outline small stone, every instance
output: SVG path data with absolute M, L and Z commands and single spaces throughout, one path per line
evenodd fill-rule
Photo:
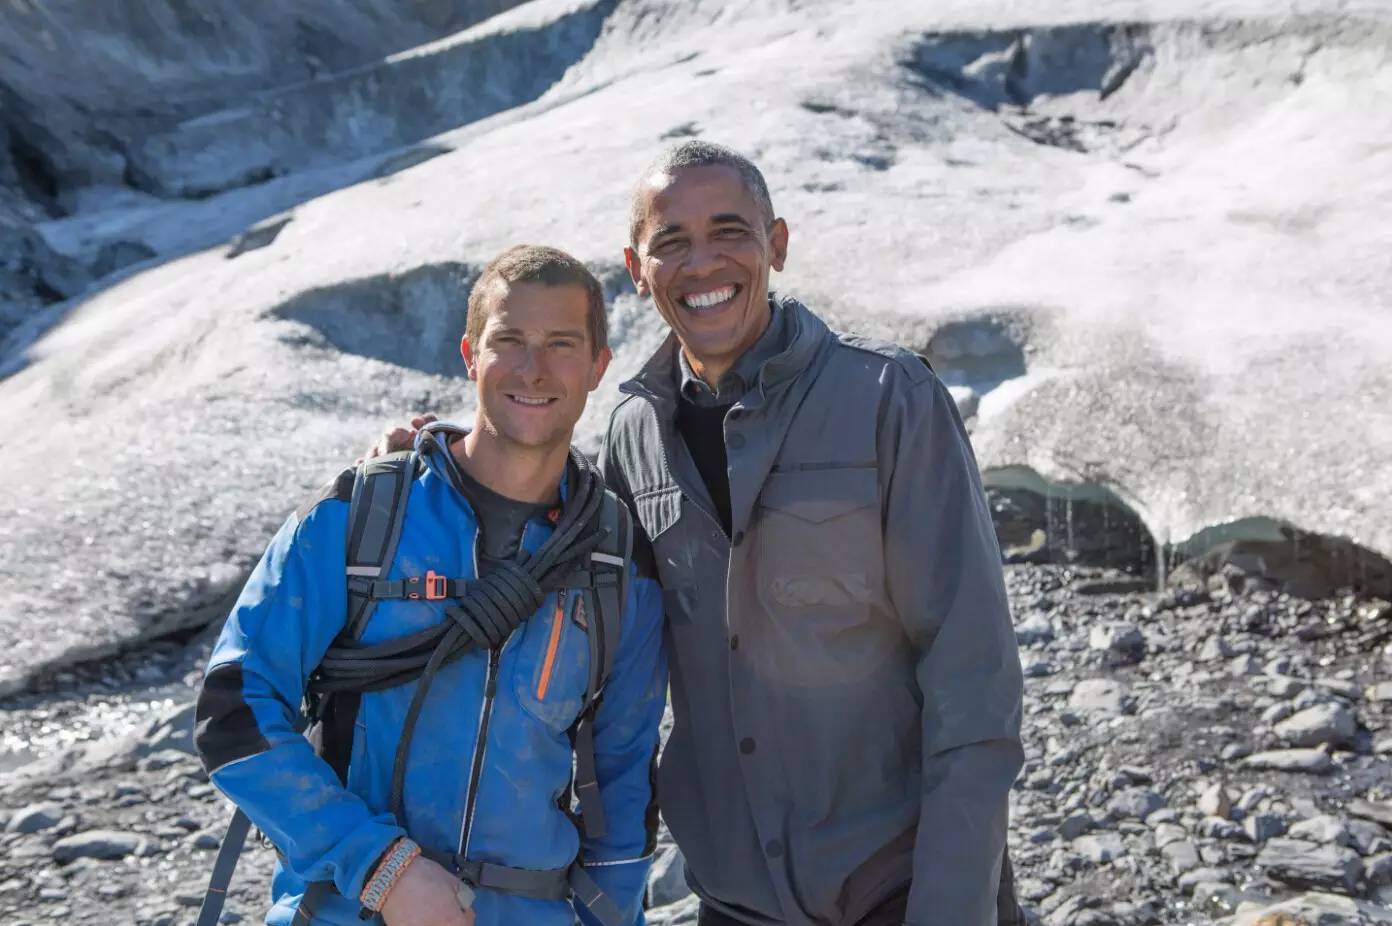
M 1036 613 L 1031 615 L 1015 626 L 1017 644 L 1021 646 L 1031 646 L 1052 641 L 1055 635 L 1054 629 L 1048 618 L 1041 614 Z
M 1352 846 L 1353 841 L 1352 836 L 1344 824 L 1337 818 L 1330 815 L 1321 815 L 1297 822 L 1291 826 L 1288 833 L 1290 837 L 1320 844 L 1332 844 L 1342 846 Z
M 1221 637 L 1214 635 L 1206 639 L 1196 659 L 1201 662 L 1217 662 L 1232 656 L 1232 650 Z
M 1199 867 L 1201 862 L 1197 848 L 1188 839 L 1167 844 L 1161 851 L 1169 862 L 1173 872 L 1178 875 Z
M 1322 846 L 1306 841 L 1284 838 L 1274 838 L 1267 841 L 1255 862 L 1272 878 L 1294 887 L 1331 890 L 1347 894 L 1355 892 L 1363 872 L 1363 864 L 1355 852 L 1342 846 L 1326 845 Z
M 57 826 L 64 816 L 62 807 L 56 803 L 46 802 L 24 807 L 14 812 L 5 828 L 6 833 L 33 834 Z
M 1099 833 L 1081 836 L 1073 840 L 1071 845 L 1074 850 L 1095 864 L 1105 864 L 1127 853 L 1125 846 L 1120 835 L 1115 833 Z
M 1232 877 L 1231 873 L 1224 869 L 1213 867 L 1200 867 L 1185 872 L 1178 877 L 1177 884 L 1181 891 L 1186 894 L 1192 893 L 1199 883 L 1225 883 L 1230 881 Z
M 1240 825 L 1223 817 L 1212 816 L 1203 818 L 1197 830 L 1201 836 L 1211 839 L 1233 840 L 1243 838 L 1246 834 Z
M 1351 742 L 1357 732 L 1357 721 L 1352 712 L 1341 704 L 1323 703 L 1308 708 L 1297 713 L 1275 725 L 1274 730 L 1277 736 L 1295 746 L 1312 747 L 1327 743 L 1340 744 Z
M 194 849 L 201 850 L 214 850 L 219 848 L 221 844 L 221 837 L 214 833 L 205 831 L 193 835 L 190 839 L 190 844 Z
M 1392 884 L 1392 852 L 1384 852 L 1364 859 L 1364 874 L 1367 881 L 1370 885 L 1378 886 Z
M 1267 687 L 1268 692 L 1274 697 L 1285 699 L 1292 698 L 1304 692 L 1307 688 L 1306 683 L 1297 679 L 1285 677 L 1272 678 Z
M 1249 755 L 1251 751 L 1250 747 L 1242 743 L 1229 743 L 1222 747 L 1220 751 L 1219 756 L 1222 761 L 1228 762 L 1237 760 Z
M 1153 836 L 1156 848 L 1162 850 L 1167 846 L 1187 838 L 1187 833 L 1183 827 L 1172 823 L 1163 823 L 1156 827 Z
M 1366 690 L 1365 695 L 1368 700 L 1375 703 L 1385 703 L 1392 702 L 1392 681 L 1385 681 L 1369 686 Z
M 1295 713 L 1294 705 L 1289 701 L 1279 701 L 1264 710 L 1260 716 L 1261 723 L 1270 726 L 1285 720 Z
M 1144 656 L 1146 646 L 1145 637 L 1134 623 L 1113 621 L 1093 627 L 1089 636 L 1089 646 L 1094 650 L 1104 651 L 1112 664 L 1127 664 L 1137 662 Z
M 103 830 L 92 830 L 63 838 L 53 845 L 52 854 L 55 860 L 62 864 L 81 858 L 93 858 L 107 860 L 120 859 L 137 852 L 141 848 L 143 841 L 139 836 L 131 833 Z
M 1221 783 L 1215 783 L 1204 789 L 1198 798 L 1197 807 L 1202 815 L 1216 817 L 1227 818 L 1231 810 L 1231 802 L 1229 797 Z
M 1260 844 L 1271 838 L 1282 835 L 1286 832 L 1286 822 L 1280 815 L 1272 813 L 1257 813 L 1249 816 L 1242 823 L 1243 830 L 1252 842 Z
M 1358 685 L 1350 680 L 1337 678 L 1321 677 L 1314 680 L 1314 686 L 1324 691 L 1352 701 L 1357 701 L 1362 697 L 1363 691 Z
M 1092 829 L 1095 824 L 1093 817 L 1085 811 L 1079 811 L 1068 816 L 1059 824 L 1058 833 L 1065 840 L 1073 840 Z
M 1241 677 L 1257 675 L 1261 670 L 1261 666 L 1256 657 L 1250 654 L 1244 654 L 1236 657 L 1228 663 L 1227 668 L 1228 674 L 1237 677 Z
M 1068 706 L 1076 711 L 1093 714 L 1117 716 L 1129 712 L 1129 700 L 1126 686 L 1113 679 L 1094 678 L 1080 681 L 1073 687 Z
M 1298 772 L 1314 774 L 1324 774 L 1333 770 L 1333 762 L 1329 755 L 1319 749 L 1283 749 L 1256 753 L 1241 760 L 1240 764 L 1247 769 Z
M 1109 812 L 1113 817 L 1143 820 L 1149 815 L 1165 806 L 1165 799 L 1157 793 L 1148 789 L 1138 787 L 1125 789 L 1113 795 L 1107 806 Z
M 1350 802 L 1346 808 L 1349 814 L 1355 817 L 1378 823 L 1388 829 L 1392 829 L 1392 802 L 1386 801 L 1377 802 L 1359 798 Z

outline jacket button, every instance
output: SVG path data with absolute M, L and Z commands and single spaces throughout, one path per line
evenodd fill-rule
M 753 738 L 744 738 L 740 743 L 740 752 L 746 755 L 752 754 L 755 751 L 756 745 Z
M 739 649 L 739 637 L 737 634 L 731 636 L 729 643 L 730 649 L 733 651 Z
M 740 546 L 743 542 L 745 535 L 744 531 L 740 530 L 737 530 L 732 537 L 732 546 Z
M 728 436 L 726 440 L 727 448 L 735 450 L 740 450 L 744 445 L 745 441 L 742 435 L 736 433 Z
M 783 853 L 784 849 L 783 845 L 780 840 L 774 839 L 765 844 L 765 849 L 766 853 L 769 857 L 774 858 L 780 857 Z

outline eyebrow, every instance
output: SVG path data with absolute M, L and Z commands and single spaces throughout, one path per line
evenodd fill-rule
M 578 329 L 550 329 L 545 332 L 547 337 L 570 337 L 581 338 L 585 337 L 585 331 Z M 509 335 L 524 335 L 526 330 L 514 327 L 498 327 L 487 331 L 488 336 Z
M 751 223 L 743 216 L 737 213 L 722 213 L 711 217 L 711 224 L 736 224 L 746 228 L 752 228 Z M 665 236 L 685 231 L 681 224 L 667 224 L 656 228 L 649 241 L 655 241 Z

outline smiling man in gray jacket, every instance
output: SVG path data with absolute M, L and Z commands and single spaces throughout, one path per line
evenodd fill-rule
M 673 333 L 635 378 L 619 387 L 628 394 L 611 419 L 600 462 L 611 488 L 633 507 L 664 592 L 674 725 L 657 773 L 661 810 L 686 859 L 688 880 L 701 899 L 700 926 L 989 926 L 1022 924 L 1005 857 L 1008 793 L 1023 760 L 1019 736 L 1022 680 L 994 532 L 967 435 L 948 392 L 919 356 L 892 345 L 835 334 L 799 301 L 769 294 L 769 272 L 783 269 L 789 226 L 774 213 L 764 178 L 750 161 L 722 146 L 690 141 L 668 151 L 646 172 L 634 197 L 627 265 L 640 294 L 650 297 Z
M 998 921 L 997 899 L 1006 835 L 1008 791 L 1020 767 L 1021 676 L 994 531 L 967 436 L 948 392 L 920 357 L 892 345 L 837 335 L 798 301 L 769 294 L 769 271 L 783 269 L 789 227 L 775 215 L 764 180 L 752 163 L 723 147 L 691 141 L 665 153 L 646 174 L 634 198 L 627 266 L 640 294 L 649 297 L 674 332 L 636 377 L 619 388 L 628 395 L 612 416 L 601 460 L 608 482 L 632 506 L 650 543 L 665 597 L 675 727 L 662 758 L 657 785 L 663 813 L 686 858 L 689 878 L 703 902 L 701 924 L 988 926 Z M 1009 890 L 1001 892 L 1002 922 L 1018 916 Z

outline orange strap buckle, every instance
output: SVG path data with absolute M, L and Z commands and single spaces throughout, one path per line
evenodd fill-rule
M 430 570 L 424 578 L 425 586 L 425 599 L 432 601 L 441 600 L 448 597 L 448 580 L 446 576 L 439 575 Z

